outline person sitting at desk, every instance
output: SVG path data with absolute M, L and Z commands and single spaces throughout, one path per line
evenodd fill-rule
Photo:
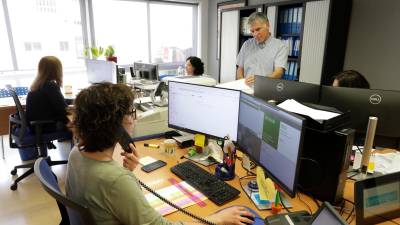
M 145 197 L 140 187 L 138 180 L 132 172 L 137 167 L 139 156 L 134 146 L 130 144 L 133 153 L 122 152 L 123 159 L 123 167 L 119 166 L 112 158 L 117 141 L 118 142 L 121 126 L 129 133 L 133 128 L 135 117 L 135 110 L 133 106 L 134 95 L 128 86 L 121 84 L 99 83 L 82 90 L 78 95 L 75 101 L 75 114 L 72 124 L 75 134 L 79 139 L 79 144 L 71 151 L 68 163 L 65 188 L 67 196 L 89 207 L 97 224 L 118 224 L 133 225 L 147 224 L 151 225 L 162 224 L 172 224 L 151 207 Z M 237 225 L 252 222 L 246 216 L 254 216 L 243 207 L 230 207 L 204 218 L 218 225 Z M 184 224 L 199 224 L 195 222 L 186 222 Z M 182 221 L 176 224 L 183 224 Z
M 369 89 L 370 87 L 369 83 L 365 77 L 360 73 L 358 71 L 352 70 L 347 70 L 341 72 L 335 76 L 334 75 L 334 80 L 332 86 L 337 87 L 347 87 L 360 88 Z
M 203 75 L 204 71 L 204 64 L 201 60 L 201 59 L 195 56 L 191 56 L 186 59 L 186 63 L 185 67 L 186 71 L 186 75 L 197 76 Z
M 67 106 L 63 95 L 61 92 L 60 88 L 63 82 L 63 76 L 62 65 L 59 59 L 54 56 L 44 56 L 39 62 L 37 75 L 30 88 L 26 101 L 26 113 L 28 122 L 36 120 L 53 120 L 58 122 L 55 124 L 50 124 L 43 127 L 43 132 L 50 132 L 67 129 L 65 125 L 69 122 L 67 116 Z
M 242 46 L 236 60 L 237 70 L 237 79 L 245 78 L 245 83 L 250 86 L 254 84 L 254 75 L 267 76 L 271 78 L 281 78 L 287 68 L 288 53 L 289 51 L 288 46 L 282 41 L 271 36 L 269 29 L 269 22 L 267 17 L 264 13 L 258 12 L 253 12 L 248 19 L 248 23 L 250 26 L 250 30 L 253 38 L 247 40 Z

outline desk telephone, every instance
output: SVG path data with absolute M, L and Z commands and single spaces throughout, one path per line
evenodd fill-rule
M 138 181 L 143 188 L 144 188 L 163 201 L 176 209 L 181 212 L 205 224 L 212 225 L 216 225 L 216 224 L 198 216 L 197 216 L 186 210 L 181 208 L 175 204 L 166 199 L 162 196 L 149 187 L 140 180 L 138 178 Z M 130 136 L 126 131 L 121 124 L 121 126 L 120 137 L 118 142 L 121 146 L 125 152 L 132 153 L 132 149 L 128 146 L 131 142 L 135 147 L 135 145 Z

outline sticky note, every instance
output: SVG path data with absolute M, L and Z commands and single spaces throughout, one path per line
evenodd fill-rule
M 199 134 L 195 134 L 194 136 L 194 140 L 195 144 L 193 145 L 200 147 L 204 147 L 205 145 L 205 135 Z
M 261 167 L 257 167 L 256 171 L 257 177 L 257 182 L 259 190 L 260 198 L 262 200 L 267 200 L 271 202 L 274 202 L 276 191 L 274 187 L 274 184 L 271 179 L 267 178 L 266 180 L 265 175 L 263 170 Z
M 149 156 L 145 156 L 147 157 L 143 157 L 139 159 L 139 163 L 144 166 L 152 163 L 153 162 L 157 161 L 156 159 Z

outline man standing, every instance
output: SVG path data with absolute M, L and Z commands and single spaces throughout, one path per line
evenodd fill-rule
M 269 22 L 267 16 L 264 14 L 259 12 L 255 12 L 250 15 L 248 22 L 253 37 L 244 43 L 237 57 L 236 63 L 238 67 L 237 72 L 237 79 L 247 78 L 245 81 L 247 85 L 254 85 L 254 75 L 259 75 L 274 78 L 281 78 L 287 68 L 288 48 L 282 41 L 271 36 L 269 29 Z

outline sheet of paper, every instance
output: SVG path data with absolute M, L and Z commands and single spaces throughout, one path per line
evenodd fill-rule
M 147 157 L 143 157 L 139 159 L 139 163 L 144 166 L 152 163 L 158 160 L 149 156 L 145 156 Z
M 317 121 L 321 122 L 325 120 L 328 120 L 337 116 L 341 114 L 332 112 L 321 110 L 311 108 L 300 103 L 293 99 L 288 99 L 277 106 L 288 111 L 304 115 L 306 115 Z
M 216 85 L 218 87 L 226 88 L 231 89 L 240 90 L 246 93 L 253 95 L 254 93 L 254 91 L 253 86 L 249 86 L 245 84 L 245 79 L 241 79 L 237 80 L 229 82 Z

